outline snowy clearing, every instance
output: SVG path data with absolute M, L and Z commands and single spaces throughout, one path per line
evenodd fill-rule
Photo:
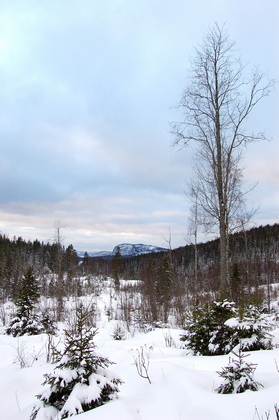
M 119 321 L 109 320 L 105 310 L 105 296 L 99 296 L 98 301 L 100 315 L 97 324 L 99 330 L 95 340 L 98 353 L 116 363 L 110 367 L 124 382 L 120 387 L 118 398 L 98 408 L 72 417 L 82 420 L 113 420 L 255 420 L 276 419 L 274 405 L 279 403 L 279 375 L 276 364 L 279 359 L 279 349 L 251 352 L 246 361 L 257 364 L 254 379 L 263 385 L 258 392 L 247 391 L 242 394 L 221 395 L 214 390 L 223 382 L 216 372 L 228 364 L 231 355 L 217 356 L 193 356 L 186 350 L 181 349 L 180 334 L 184 331 L 171 328 L 158 328 L 147 333 L 136 332 L 128 334 L 126 339 L 116 341 L 111 337 Z M 35 395 L 40 392 L 44 374 L 52 371 L 53 365 L 46 363 L 47 343 L 47 335 L 27 336 L 15 338 L 4 334 L 4 327 L 0 339 L 0 386 L 1 420 L 28 420 L 33 407 L 37 401 Z M 138 375 L 135 363 L 138 351 L 142 351 L 149 363 L 148 373 L 151 383 Z M 275 343 L 279 341 L 279 330 L 274 330 Z M 19 363 L 27 365 L 21 368 Z M 171 343 L 173 347 L 167 347 Z

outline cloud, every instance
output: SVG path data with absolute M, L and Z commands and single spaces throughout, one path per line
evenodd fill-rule
M 51 237 L 54 220 L 60 220 L 67 225 L 66 240 L 78 249 L 111 249 L 119 242 L 145 242 L 164 247 L 164 237 L 171 228 L 174 246 L 184 245 L 187 231 L 188 204 L 184 197 L 185 182 L 191 175 L 191 149 L 173 150 L 169 122 L 179 117 L 172 107 L 178 102 L 186 82 L 186 70 L 193 47 L 201 40 L 202 34 L 214 21 L 227 22 L 228 30 L 246 60 L 261 64 L 272 72 L 278 67 L 277 41 L 274 37 L 277 29 L 276 13 L 278 7 L 273 0 L 262 3 L 249 0 L 242 5 L 241 16 L 235 3 L 201 0 L 192 4 L 182 1 L 177 2 L 150 0 L 132 2 L 124 0 L 92 1 L 59 0 L 55 2 L 28 0 L 24 1 L 1 1 L 0 11 L 0 216 L 2 232 L 27 238 L 46 240 Z M 258 179 L 266 188 L 261 189 L 261 200 L 269 203 L 269 196 L 277 197 L 277 145 L 267 154 L 262 152 L 262 145 L 247 150 L 247 177 L 249 182 Z M 267 134 L 277 139 L 279 124 L 274 116 L 278 110 L 278 92 L 263 103 L 250 123 L 250 127 L 266 128 Z M 274 199 L 274 208 L 278 210 L 278 201 Z

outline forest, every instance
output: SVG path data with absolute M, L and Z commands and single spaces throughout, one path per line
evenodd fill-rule
M 2 304 L 9 300 L 16 302 L 24 273 L 31 267 L 38 282 L 40 296 L 56 298 L 61 310 L 57 310 L 56 317 L 60 318 L 63 305 L 63 300 L 72 296 L 80 296 L 96 292 L 96 284 L 109 278 L 113 279 L 116 289 L 120 280 L 139 280 L 136 286 L 144 298 L 144 304 L 141 309 L 146 318 L 155 322 L 161 320 L 167 321 L 170 313 L 175 312 L 178 325 L 182 325 L 186 306 L 205 299 L 212 300 L 219 297 L 219 239 L 196 245 L 191 244 L 168 251 L 137 256 L 132 258 L 123 258 L 119 253 L 110 258 L 91 258 L 86 251 L 83 258 L 79 258 L 72 244 L 65 248 L 60 242 L 46 243 L 38 241 L 26 241 L 20 237 L 10 238 L 6 235 L 0 234 L 0 290 Z M 258 304 L 263 302 L 262 286 L 266 285 L 267 295 L 264 299 L 268 306 L 272 297 L 272 284 L 278 283 L 279 224 L 256 227 L 230 236 L 230 250 L 229 261 L 231 284 L 230 297 L 237 305 Z

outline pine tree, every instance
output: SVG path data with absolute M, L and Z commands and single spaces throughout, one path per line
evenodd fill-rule
M 94 338 L 97 333 L 97 330 L 85 325 L 88 313 L 82 305 L 77 309 L 76 322 L 73 329 L 69 330 L 65 330 L 65 347 L 63 353 L 61 353 L 58 361 L 53 373 L 45 375 L 44 388 L 42 393 L 37 396 L 39 402 L 33 409 L 30 420 L 34 420 L 40 411 L 40 418 L 47 418 L 52 419 L 56 418 L 63 419 L 95 408 L 111 400 L 118 391 L 118 385 L 122 383 L 120 379 L 116 377 L 109 371 L 108 366 L 112 364 L 107 358 L 97 355 L 95 349 Z
M 272 348 L 272 336 L 269 332 L 274 324 L 273 318 L 265 314 L 260 313 L 258 309 L 252 306 L 247 308 L 243 313 L 242 309 L 237 309 L 233 302 L 225 301 L 214 302 L 210 305 L 207 304 L 203 306 L 195 308 L 193 312 L 189 314 L 188 320 L 185 327 L 186 331 L 179 340 L 186 342 L 184 346 L 193 350 L 194 354 L 209 355 L 215 355 L 228 354 L 236 345 L 241 344 L 243 350 L 250 351 Z
M 232 333 L 231 328 L 224 322 L 236 314 L 235 304 L 226 300 L 221 301 L 214 301 L 211 305 L 207 304 L 195 308 L 192 314 L 189 314 L 189 318 L 186 327 L 186 334 L 182 335 L 180 339 L 181 341 L 185 341 L 185 346 L 193 350 L 194 354 L 209 355 L 218 355 L 228 353 L 237 343 L 233 344 L 231 339 Z
M 19 288 L 18 296 L 16 303 L 17 310 L 15 315 L 12 319 L 7 329 L 6 330 L 6 334 L 15 336 L 30 335 L 34 335 L 46 332 L 45 326 L 41 321 L 40 317 L 36 314 L 34 312 L 35 305 L 39 298 L 39 286 L 35 276 L 31 267 L 29 267 L 24 274 L 21 282 Z M 50 318 L 48 323 L 53 329 L 53 325 L 50 325 Z
M 119 290 L 120 284 L 120 276 L 122 264 L 123 262 L 121 254 L 120 248 L 119 245 L 116 249 L 116 251 L 113 257 L 112 264 L 113 277 L 115 285 L 116 290 Z
M 234 320 L 234 333 L 233 333 L 235 340 L 237 343 L 241 342 L 242 349 L 245 351 L 266 350 L 272 349 L 273 346 L 272 341 L 272 335 L 270 331 L 275 325 L 273 317 L 269 315 L 260 312 L 260 310 L 252 305 L 246 308 L 242 316 Z
M 37 280 L 34 274 L 32 267 L 29 267 L 24 274 L 22 278 L 21 285 L 20 283 L 18 297 L 16 301 L 16 305 L 21 312 L 28 316 L 31 314 L 40 295 L 39 292 L 39 285 Z
M 246 390 L 257 391 L 262 385 L 254 380 L 253 377 L 256 368 L 256 364 L 248 363 L 243 359 L 250 355 L 244 355 L 239 345 L 238 352 L 234 351 L 232 352 L 236 358 L 231 360 L 229 365 L 224 368 L 223 367 L 221 372 L 217 372 L 224 380 L 223 384 L 222 384 L 215 390 L 219 393 L 225 394 L 238 393 L 242 393 L 246 391 Z
M 170 304 L 172 292 L 171 288 L 172 286 L 172 281 L 173 275 L 171 262 L 170 262 L 169 258 L 165 258 L 162 262 L 157 271 L 157 276 L 155 285 L 156 289 L 155 288 L 156 294 L 156 299 L 159 306 L 162 306 L 163 310 L 163 314 L 164 322 L 167 323 Z

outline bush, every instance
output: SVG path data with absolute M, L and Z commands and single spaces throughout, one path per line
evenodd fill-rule
M 115 340 L 124 340 L 126 335 L 124 328 L 119 324 L 117 323 L 114 328 L 113 332 L 112 333 L 112 338 Z
M 6 334 L 11 335 L 15 337 L 26 335 L 36 335 L 44 333 L 55 334 L 56 329 L 53 320 L 47 315 L 43 315 L 41 316 L 33 314 L 28 314 L 19 310 L 16 314 L 12 319 L 9 325 L 6 329 Z
M 268 350 L 272 348 L 272 336 L 269 332 L 273 325 L 273 319 L 269 316 L 260 312 L 256 307 L 252 306 L 247 308 L 242 317 L 239 317 L 235 319 L 228 320 L 225 324 L 231 328 L 233 338 L 232 345 L 237 345 L 235 344 L 241 343 L 242 350 L 247 351 L 264 350 Z
M 189 319 L 186 325 L 186 333 L 181 336 L 180 340 L 185 342 L 184 347 L 191 349 L 195 354 L 206 355 L 216 355 L 227 354 L 237 345 L 241 343 L 243 350 L 249 351 L 272 348 L 272 337 L 269 331 L 272 327 L 272 321 L 270 316 L 261 313 L 256 307 L 248 307 L 241 317 L 234 304 L 226 300 L 218 302 L 195 309 L 192 314 L 189 315 Z
M 196 307 L 191 315 L 189 315 L 189 319 L 186 325 L 186 334 L 182 335 L 180 339 L 182 341 L 186 341 L 184 346 L 194 351 L 194 354 L 206 355 L 221 354 L 227 353 L 231 350 L 230 339 L 230 328 L 225 325 L 225 321 L 236 313 L 234 303 L 225 300 L 220 302 L 215 302 L 210 305 L 207 304 L 201 307 Z
M 43 328 L 44 328 L 44 332 L 51 335 L 55 335 L 57 330 L 54 319 L 48 313 L 44 312 L 40 318 L 40 322 Z
M 10 323 L 6 330 L 6 334 L 14 336 L 14 337 L 26 335 L 36 335 L 40 334 L 44 332 L 44 328 L 42 324 L 40 323 L 39 318 L 37 315 L 31 315 L 28 317 L 23 313 L 17 313 Z
M 112 399 L 118 391 L 118 385 L 122 382 L 106 368 L 112 363 L 107 359 L 96 354 L 93 340 L 97 331 L 85 326 L 87 313 L 81 305 L 77 312 L 76 327 L 72 330 L 65 331 L 65 350 L 60 354 L 60 358 L 52 374 L 45 374 L 44 389 L 37 397 L 40 401 L 33 409 L 31 416 L 31 420 L 35 419 L 39 412 L 39 418 L 43 419 L 47 418 L 51 420 L 56 418 L 63 419 L 90 410 L 103 404 Z
M 253 377 L 257 365 L 245 362 L 243 359 L 249 355 L 243 355 L 242 350 L 240 345 L 237 352 L 235 351 L 231 352 L 237 357 L 231 361 L 227 367 L 223 368 L 221 372 L 217 372 L 224 380 L 223 384 L 222 384 L 215 390 L 219 393 L 226 394 L 238 393 L 242 393 L 246 391 L 246 390 L 257 391 L 262 385 L 254 380 Z

